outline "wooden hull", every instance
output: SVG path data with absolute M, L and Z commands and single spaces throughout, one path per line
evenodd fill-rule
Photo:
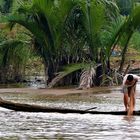
M 0 99 L 0 107 L 1 107 L 12 110 L 16 111 L 27 112 L 39 112 L 54 113 L 54 112 L 61 113 L 75 113 L 84 114 L 88 113 L 93 114 L 103 114 L 118 115 L 124 115 L 128 114 L 124 111 L 97 111 L 81 110 L 71 109 L 59 108 L 55 108 L 47 107 L 36 105 L 23 104 L 10 102 L 11 101 L 6 101 L 2 99 Z M 140 111 L 134 111 L 134 115 L 140 115 Z

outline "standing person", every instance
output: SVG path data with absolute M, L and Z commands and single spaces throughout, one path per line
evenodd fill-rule
M 132 115 L 135 107 L 135 100 L 136 84 L 140 78 L 139 76 L 132 74 L 126 74 L 123 79 L 123 90 L 124 96 L 123 100 L 124 98 L 124 102 L 125 110 L 127 111 L 127 115 Z

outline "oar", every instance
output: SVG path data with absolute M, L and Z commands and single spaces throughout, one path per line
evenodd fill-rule
M 88 111 L 94 109 L 98 108 L 97 107 L 93 107 L 85 110 L 83 111 Z

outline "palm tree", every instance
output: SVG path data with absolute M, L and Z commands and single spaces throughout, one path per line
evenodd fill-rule
M 126 54 L 129 42 L 133 34 L 140 26 L 140 18 L 139 20 L 140 12 L 140 6 L 136 6 L 133 11 L 130 15 L 128 19 L 126 21 L 124 25 L 124 30 L 122 36 L 126 35 L 125 36 L 125 40 L 124 45 L 122 52 L 122 59 L 120 65 L 119 71 L 122 72 L 125 59 L 125 54 Z
M 76 5 L 76 0 L 75 2 L 68 0 L 61 2 L 63 1 L 47 0 L 33 0 L 32 4 L 29 1 L 28 5 L 23 5 L 18 9 L 18 13 L 16 13 L 12 16 L 10 15 L 7 19 L 11 22 L 11 26 L 13 26 L 13 23 L 17 23 L 25 27 L 26 28 L 33 34 L 34 38 L 34 46 L 35 48 L 43 59 L 44 62 L 46 75 L 48 76 L 48 82 L 50 82 L 54 77 L 59 68 L 59 64 L 61 59 L 61 52 L 63 36 L 63 31 L 65 22 L 70 12 Z
M 94 61 L 95 64 L 101 63 L 102 64 L 102 68 L 100 64 L 99 67 L 101 69 L 97 69 L 96 76 L 97 80 L 103 74 L 105 74 L 107 69 L 109 70 L 110 69 L 109 62 L 109 57 L 112 45 L 113 45 L 113 41 L 115 41 L 114 36 L 115 38 L 118 31 L 115 32 L 117 33 L 113 35 L 112 38 L 106 38 L 106 45 L 104 41 L 103 43 L 102 37 L 103 32 L 107 29 L 106 28 L 108 29 L 108 24 L 111 25 L 111 22 L 114 22 L 114 17 L 115 19 L 117 15 L 118 17 L 118 8 L 116 4 L 112 1 L 100 1 L 88 0 L 82 2 L 82 9 L 84 13 L 83 19 L 84 23 L 85 31 L 87 33 L 88 39 L 88 45 L 89 47 L 91 60 Z M 110 9 L 112 12 L 112 9 L 114 9 L 114 13 L 108 14 Z M 102 80 L 101 78 L 100 80 Z M 96 65 L 95 66 L 96 68 Z
M 82 35 L 86 36 L 85 41 L 86 44 L 84 48 L 84 49 L 82 47 L 81 50 L 84 50 L 85 49 L 87 53 L 88 53 L 88 59 L 85 57 L 86 59 L 86 60 L 89 64 L 89 66 L 86 65 L 86 69 L 84 69 L 83 74 L 80 76 L 85 78 L 80 78 L 82 79 L 81 82 L 80 86 L 83 83 L 85 83 L 85 85 L 89 86 L 89 83 L 93 83 L 93 78 L 90 78 L 95 76 L 95 69 L 93 72 L 93 67 L 96 68 L 97 66 L 96 64 L 100 61 L 101 63 L 105 63 L 107 57 L 102 61 L 100 60 L 104 58 L 103 57 L 99 57 L 102 46 L 101 39 L 101 35 L 100 33 L 105 29 L 105 25 L 107 25 L 107 21 L 113 20 L 112 19 L 114 15 L 117 14 L 117 10 L 116 10 L 114 14 L 110 15 L 109 15 L 105 7 L 108 7 L 112 9 L 118 9 L 117 8 L 116 4 L 108 1 L 98 1 L 90 0 L 92 1 L 86 0 L 88 1 L 80 1 L 80 3 L 79 3 L 82 14 L 81 18 L 82 18 L 81 22 L 79 22 L 83 25 L 82 28 L 83 32 L 84 30 L 84 34 Z M 59 80 L 58 79 L 63 77 L 61 72 L 56 79 L 54 79 L 50 85 L 53 85 L 55 80 L 55 82 Z M 65 75 L 66 75 L 67 71 L 66 71 L 62 74 Z M 88 79 L 92 79 L 92 81 L 88 80 Z M 86 83 L 86 82 L 84 81 L 90 81 Z M 88 62 L 92 62 L 93 63 L 90 63 Z M 80 66 L 79 63 L 78 65 Z M 68 70 L 68 65 L 67 68 Z M 106 52 L 105 50 L 104 52 Z M 79 56 L 78 54 L 77 56 Z M 85 56 L 87 55 L 83 55 Z M 74 67 L 76 68 L 78 67 Z M 78 69 L 74 69 L 76 70 Z M 91 69 L 91 73 L 90 71 Z M 99 76 L 101 76 L 100 74 Z M 99 78 L 98 76 L 97 78 Z M 82 80 L 84 80 L 83 82 Z M 90 85 L 91 87 L 91 84 Z
M 70 64 L 70 66 L 65 66 L 70 69 L 70 72 L 67 68 L 66 73 L 61 74 L 60 78 L 62 78 L 68 74 L 80 69 L 84 68 L 82 64 L 78 64 L 78 67 L 73 65 L 73 63 L 83 63 L 87 67 L 86 63 L 92 62 L 88 65 L 92 65 L 92 67 L 97 66 L 96 64 L 100 61 L 103 65 L 103 69 L 106 69 L 109 65 L 110 56 L 113 49 L 120 39 L 121 37 L 121 33 L 125 31 L 124 25 L 126 25 L 124 20 L 118 24 L 118 28 L 113 32 L 113 29 L 110 33 L 109 28 L 110 27 L 106 28 L 108 24 L 113 26 L 115 22 L 117 25 L 117 20 L 114 20 L 114 15 L 108 13 L 106 7 L 117 9 L 116 5 L 111 1 L 98 0 L 98 1 L 93 0 L 89 0 L 85 1 L 79 0 L 72 1 L 72 0 L 59 1 L 55 0 L 33 0 L 32 2 L 24 3 L 21 6 L 15 13 L 9 16 L 8 19 L 11 24 L 11 28 L 16 23 L 20 24 L 29 30 L 32 34 L 34 42 L 34 47 L 43 60 L 45 68 L 45 75 L 49 77 L 47 81 L 49 84 L 59 71 L 61 71 L 63 66 Z M 107 29 L 110 34 L 109 38 L 105 42 L 101 40 L 103 36 L 101 33 L 107 33 Z M 94 70 L 89 66 L 86 70 Z M 71 70 L 71 66 L 75 68 Z M 90 73 L 91 72 L 82 72 L 85 73 Z M 89 77 L 93 77 L 90 74 Z M 94 71 L 92 73 L 94 76 Z
M 79 0 L 75 1 L 67 0 L 63 1 L 51 0 L 33 0 L 33 3 L 29 3 L 21 6 L 15 14 L 9 16 L 8 19 L 11 23 L 11 28 L 13 25 L 13 23 L 17 23 L 25 27 L 33 34 L 34 40 L 34 46 L 35 48 L 43 59 L 45 67 L 45 72 L 48 77 L 48 83 L 55 77 L 55 73 L 61 70 L 61 66 L 72 63 L 93 61 L 96 65 L 100 60 L 100 56 L 99 58 L 101 47 L 100 34 L 105 26 L 106 22 L 105 18 L 107 15 L 105 11 L 105 6 L 109 6 L 111 2 L 112 7 L 117 7 L 112 1 L 108 2 L 109 1 L 97 1 L 93 0 L 89 1 L 83 1 Z M 80 38 L 71 35 L 68 28 L 69 25 L 74 25 L 74 29 L 79 32 L 75 33 L 81 35 Z M 76 22 L 73 24 L 67 24 L 68 19 L 70 22 L 70 15 L 74 15 L 74 13 L 76 18 L 81 19 L 81 22 L 78 22 L 78 20 L 73 20 Z M 63 42 L 66 36 L 63 35 L 68 34 L 68 39 L 65 44 Z M 72 43 L 75 48 L 71 49 Z M 68 56 L 68 50 L 71 50 L 70 53 Z M 72 53 L 74 49 L 78 50 Z M 77 39 L 79 40 L 76 46 Z M 71 40 L 70 43 L 68 43 L 68 40 Z M 79 28 L 79 23 L 81 25 Z M 84 22 L 84 24 L 80 23 Z M 67 25 L 65 29 L 65 25 Z M 103 60 L 104 62 L 107 60 Z M 81 46 L 83 47 L 76 47 Z M 78 24 L 78 29 L 77 27 Z M 87 55 L 88 52 L 88 57 Z

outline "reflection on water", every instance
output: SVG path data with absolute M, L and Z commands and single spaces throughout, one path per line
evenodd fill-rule
M 104 115 L 78 114 L 71 114 L 49 113 L 33 113 L 17 112 L 11 111 L 0 107 L 0 139 L 11 140 L 53 140 L 111 140 L 109 139 L 118 140 L 139 140 L 140 136 L 139 129 L 140 131 L 140 116 L 130 116 Z M 96 106 L 96 110 L 100 110 L 104 111 L 109 110 L 122 110 L 124 109 L 122 101 L 122 93 L 116 91 L 109 94 L 85 94 L 73 95 L 65 96 L 57 98 L 53 97 L 42 96 L 30 94 L 14 94 L 8 93 L 0 94 L 0 96 L 4 99 L 19 102 L 34 104 L 45 105 L 53 107 L 57 107 L 83 109 L 87 109 Z M 140 98 L 137 99 L 137 104 L 136 108 L 139 109 L 140 107 Z
M 125 116 L 124 115 L 123 120 L 125 120 L 130 123 L 133 123 L 135 120 L 135 116 Z
M 19 139 L 23 140 L 27 139 L 37 139 L 41 140 L 46 139 L 57 139 L 78 140 L 92 140 L 96 139 L 105 140 L 109 140 L 111 139 L 118 140 L 125 139 L 123 140 L 133 139 L 138 140 L 140 136 L 139 130 L 140 128 L 140 118 L 138 117 L 134 117 L 132 122 L 125 119 L 124 120 L 124 116 L 102 115 L 93 115 L 87 114 L 83 115 L 77 114 L 73 114 L 43 113 L 23 113 L 8 111 L 4 110 L 6 111 L 1 110 L 1 117 L 0 128 L 0 138 L 15 139 Z

